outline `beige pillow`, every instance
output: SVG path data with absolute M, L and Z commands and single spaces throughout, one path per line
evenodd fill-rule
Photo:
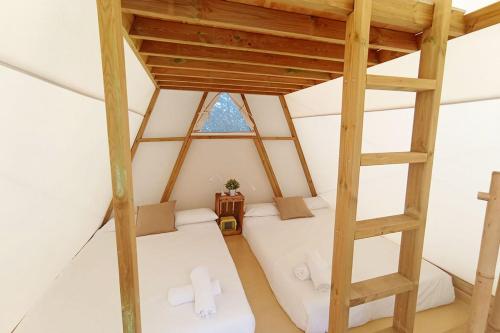
M 138 237 L 147 235 L 171 232 L 177 230 L 175 227 L 175 217 L 174 212 L 176 201 L 162 203 L 153 205 L 139 206 L 138 209 L 136 231 L 136 236 Z
M 287 197 L 289 198 L 276 197 L 274 199 L 276 203 L 282 220 L 285 220 L 297 218 L 312 217 L 314 216 L 307 206 L 303 198 L 301 197 Z

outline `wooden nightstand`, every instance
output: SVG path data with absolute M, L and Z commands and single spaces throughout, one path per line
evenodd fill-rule
M 219 217 L 230 216 L 234 216 L 237 222 L 237 230 L 225 231 L 222 232 L 224 236 L 234 235 L 238 235 L 242 233 L 244 212 L 244 205 L 245 197 L 239 192 L 234 196 L 226 195 L 222 196 L 221 193 L 215 193 L 215 212 Z M 218 223 L 221 221 L 218 219 Z

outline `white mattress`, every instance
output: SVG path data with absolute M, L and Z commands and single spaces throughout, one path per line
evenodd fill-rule
M 140 237 L 137 241 L 142 325 L 143 333 L 253 333 L 255 328 L 255 320 L 246 298 L 234 264 L 215 221 L 178 227 L 178 232 Z M 52 287 L 31 311 L 26 316 L 14 333 L 109 333 L 122 332 L 121 314 L 115 236 L 114 232 L 99 231 L 55 281 Z M 223 291 L 221 295 L 215 297 L 217 309 L 216 315 L 209 319 L 202 319 L 193 314 L 193 303 L 172 307 L 167 300 L 167 292 L 170 287 L 181 286 L 190 283 L 189 272 L 197 265 L 206 265 L 212 277 L 219 280 Z
M 283 221 L 277 216 L 245 217 L 244 235 L 261 265 L 280 304 L 297 326 L 308 333 L 323 333 L 327 331 L 329 312 L 329 292 L 323 293 L 314 290 L 311 281 L 299 281 L 293 274 L 293 269 L 297 264 L 305 262 L 305 253 L 309 250 L 318 250 L 325 260 L 331 263 L 333 242 L 333 217 L 329 209 L 313 210 L 315 217 Z M 353 271 L 353 282 L 360 281 L 391 273 L 397 272 L 399 253 L 399 245 L 383 237 L 356 240 Z M 421 273 L 417 311 L 452 303 L 455 297 L 451 276 L 423 259 Z M 371 320 L 392 316 L 394 305 L 394 296 L 354 307 L 350 312 L 349 327 L 360 326 Z

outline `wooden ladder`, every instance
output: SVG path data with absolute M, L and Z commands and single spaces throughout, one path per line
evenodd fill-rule
M 339 165 L 331 294 L 329 328 L 329 333 L 342 333 L 347 331 L 350 307 L 391 296 L 396 295 L 393 326 L 383 332 L 413 332 L 426 221 L 429 197 L 435 141 L 451 12 L 451 0 L 435 0 L 432 26 L 423 32 L 418 78 L 411 78 L 371 75 L 366 74 L 372 4 L 372 0 L 356 0 L 353 11 L 347 19 Z M 411 151 L 405 152 L 361 154 L 365 93 L 366 89 L 409 91 L 416 92 L 416 98 Z M 361 166 L 383 165 L 388 164 L 409 164 L 404 214 L 357 221 L 357 207 L 360 170 Z M 399 266 L 398 272 L 364 281 L 352 283 L 354 240 L 397 232 L 402 232 Z

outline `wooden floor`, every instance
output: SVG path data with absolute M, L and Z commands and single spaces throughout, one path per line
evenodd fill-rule
M 256 319 L 256 333 L 298 333 L 303 332 L 293 324 L 278 303 L 272 292 L 264 274 L 259 264 L 242 235 L 225 237 L 226 243 L 233 258 L 248 299 Z M 422 312 L 417 315 L 415 333 L 436 333 L 445 332 L 461 325 L 465 322 L 468 313 L 466 304 L 462 301 L 458 300 L 453 304 Z M 367 333 L 376 331 L 391 326 L 391 318 L 387 318 L 371 322 L 361 327 L 351 329 L 349 333 Z

